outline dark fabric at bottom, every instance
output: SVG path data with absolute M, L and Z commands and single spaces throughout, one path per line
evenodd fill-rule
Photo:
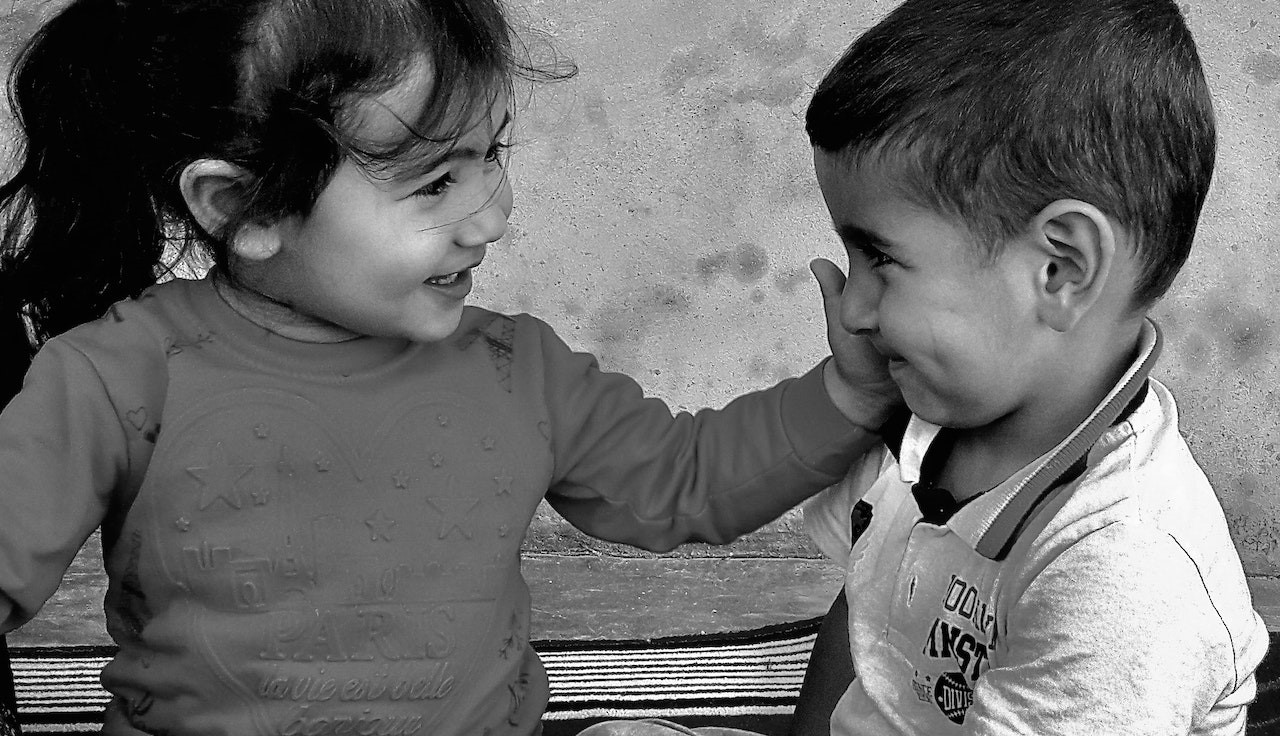
M 654 642 L 580 641 L 539 642 L 540 649 L 590 655 L 596 652 L 625 651 L 643 647 L 649 657 L 654 649 L 678 654 L 683 650 L 705 656 L 709 645 L 722 646 L 727 642 L 737 646 L 754 647 L 777 646 L 781 643 L 803 641 L 816 627 L 817 620 L 763 630 L 671 639 Z M 1250 710 L 1247 736 L 1280 736 L 1280 632 L 1271 632 L 1269 652 L 1257 672 L 1258 696 Z M 663 714 L 664 718 L 692 728 L 711 725 L 753 731 L 766 736 L 786 736 L 790 715 L 783 713 L 767 714 L 699 716 Z M 30 726 L 27 734 L 72 734 L 95 733 L 101 722 L 100 706 L 89 710 L 36 714 L 23 711 L 21 720 Z M 102 657 L 111 655 L 109 647 L 69 647 L 18 651 L 25 662 L 55 659 L 65 662 L 85 661 L 90 668 L 101 666 Z M 19 735 L 18 724 L 4 703 L 14 699 L 14 682 L 8 653 L 0 636 L 0 736 Z M 585 727 L 604 719 L 596 717 L 562 717 L 545 721 L 543 736 L 574 736 Z M 612 704 L 624 708 L 634 701 L 619 696 Z M 577 707 L 553 701 L 551 709 Z M 684 707 L 701 705 L 696 701 L 682 701 Z M 743 658 L 756 657 L 743 648 Z

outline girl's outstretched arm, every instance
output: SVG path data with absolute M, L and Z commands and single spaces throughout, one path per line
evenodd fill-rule
M 850 421 L 832 401 L 824 382 L 825 361 L 804 375 L 739 397 L 720 409 L 675 413 L 661 400 L 644 396 L 639 384 L 625 375 L 601 371 L 592 355 L 571 351 L 546 324 L 535 321 L 538 330 L 519 330 L 515 353 L 541 352 L 534 364 L 540 372 L 540 403 L 548 417 L 546 430 L 555 460 L 547 500 L 567 520 L 593 536 L 663 552 L 689 540 L 722 544 L 765 524 L 842 477 L 851 462 L 881 442 L 873 427 L 883 420 L 878 411 L 859 422 Z M 536 334 L 537 347 L 526 342 Z
M 33 617 L 58 586 L 67 567 L 90 534 L 101 524 L 111 507 L 113 494 L 130 473 L 130 439 L 121 423 L 121 417 L 96 368 L 86 356 L 63 340 L 54 340 L 36 356 L 23 388 L 0 413 L 0 632 L 11 630 Z

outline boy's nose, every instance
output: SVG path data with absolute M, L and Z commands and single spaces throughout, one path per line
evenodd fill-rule
M 842 293 L 840 315 L 841 323 L 845 330 L 854 334 L 870 334 L 876 332 L 878 327 L 878 310 L 881 294 L 881 285 L 878 279 L 865 269 L 851 268 Z

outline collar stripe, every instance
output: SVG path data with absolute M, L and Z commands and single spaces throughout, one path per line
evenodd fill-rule
M 978 542 L 977 551 L 990 560 L 1001 561 L 1007 556 L 1023 528 L 1049 500 L 1068 487 L 1072 468 L 1084 461 L 1089 450 L 1109 427 L 1116 421 L 1143 388 L 1161 350 L 1162 336 L 1157 325 L 1148 318 L 1143 333 L 1143 352 L 1110 395 L 1046 462 L 1023 480 L 1009 501 L 990 524 Z

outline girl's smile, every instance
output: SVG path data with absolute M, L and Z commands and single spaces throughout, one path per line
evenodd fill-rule
M 428 278 L 425 283 L 447 296 L 459 299 L 463 299 L 470 294 L 473 284 L 472 272 L 475 265 L 460 271 L 442 276 Z
M 496 99 L 484 118 L 474 121 L 446 151 L 429 151 L 418 160 L 396 161 L 392 169 L 373 172 L 349 157 L 342 161 L 308 214 L 289 217 L 264 229 L 269 248 L 235 248 L 234 273 L 237 283 L 291 309 L 293 314 L 283 321 L 278 313 L 245 314 L 269 329 L 299 339 L 328 341 L 366 335 L 432 342 L 445 339 L 456 329 L 473 286 L 473 272 L 484 260 L 488 244 L 504 236 L 513 200 L 502 157 L 509 118 L 505 98 Z M 424 64 L 416 66 L 395 88 L 356 105 L 357 135 L 375 149 L 393 144 L 405 135 L 404 120 L 415 120 L 431 83 Z

